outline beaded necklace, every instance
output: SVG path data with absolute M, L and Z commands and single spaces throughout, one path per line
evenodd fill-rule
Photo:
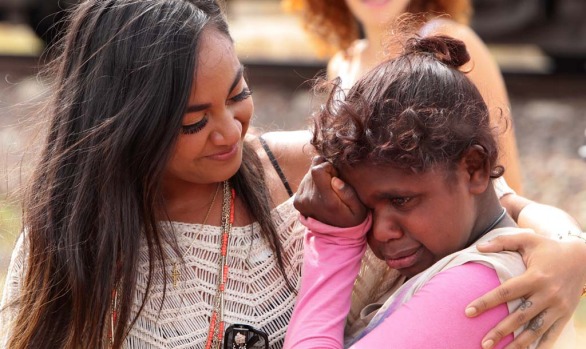
M 225 323 L 224 322 L 224 293 L 229 271 L 228 260 L 228 246 L 231 229 L 234 221 L 234 212 L 235 190 L 231 188 L 228 181 L 224 181 L 223 186 L 222 219 L 222 230 L 220 251 L 221 255 L 219 261 L 218 286 L 214 301 L 213 309 L 210 319 L 210 325 L 207 339 L 205 349 L 219 349 L 223 339 Z
M 210 322 L 210 327 L 206 349 L 213 348 L 219 348 L 222 342 L 225 325 L 223 319 L 224 297 L 224 291 L 228 276 L 227 251 L 228 253 L 228 241 L 234 218 L 234 210 L 235 190 L 231 188 L 228 181 L 223 181 L 222 221 L 221 254 L 218 281 L 218 290 L 215 297 L 214 306 Z M 115 328 L 117 324 L 118 294 L 118 290 L 116 287 L 112 292 L 111 313 L 109 331 L 108 330 L 109 347 L 112 348 Z M 200 233 L 206 223 L 217 196 L 219 190 L 219 183 L 206 213 L 203 223 L 197 235 Z M 174 288 L 177 286 L 177 282 L 181 274 L 177 267 L 177 261 L 174 261 L 171 275 Z M 196 239 L 194 239 L 188 248 L 190 249 Z
M 118 289 L 116 288 L 115 287 L 112 291 L 111 309 L 110 324 L 108 331 L 109 348 L 113 348 L 113 338 L 118 315 L 117 311 L 118 307 Z

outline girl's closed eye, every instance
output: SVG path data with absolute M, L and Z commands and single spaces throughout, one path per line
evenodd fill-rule
M 182 134 L 192 134 L 196 133 L 200 131 L 205 127 L 208 122 L 208 116 L 206 112 L 200 120 L 186 125 L 182 125 L 181 130 Z

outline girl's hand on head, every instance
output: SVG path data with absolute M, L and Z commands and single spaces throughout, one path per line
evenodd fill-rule
M 339 179 L 337 171 L 332 164 L 326 161 L 321 157 L 317 156 L 313 158 L 310 169 L 303 179 L 295 196 L 294 201 L 295 208 L 305 217 L 311 217 L 321 222 L 332 226 L 343 227 L 350 227 L 358 225 L 366 219 L 367 215 L 367 209 L 360 201 L 353 188 Z
M 527 233 L 515 235 L 498 237 L 485 244 L 478 244 L 478 251 L 485 252 L 516 251 L 521 254 L 528 270 L 522 275 L 507 281 L 497 288 L 469 304 L 465 314 L 469 316 L 476 316 L 500 304 L 519 298 L 523 300 L 522 305 L 503 320 L 485 336 L 482 342 L 482 349 L 492 348 L 504 337 L 520 327 L 525 327 L 524 331 L 504 349 L 525 348 L 542 337 L 538 348 L 548 348 L 552 346 L 577 307 L 586 279 L 586 245 L 583 241 L 577 242 L 559 242 L 534 234 Z

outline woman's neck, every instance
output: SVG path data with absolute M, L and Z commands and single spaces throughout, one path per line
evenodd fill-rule
M 202 223 L 206 212 L 210 207 L 210 205 L 221 207 L 218 204 L 218 199 L 214 200 L 215 193 L 223 183 L 210 183 L 208 184 L 199 184 L 183 185 L 179 187 L 175 186 L 165 186 L 164 191 L 165 209 L 169 219 L 172 221 L 177 221 L 189 223 Z M 216 224 L 215 220 L 210 217 L 209 224 Z M 211 208 L 212 213 L 218 208 L 216 207 Z
M 385 26 L 377 26 L 373 25 L 363 27 L 365 36 L 364 40 L 366 43 L 365 49 L 360 52 L 360 75 L 355 78 L 356 80 L 384 60 L 396 57 L 401 53 L 402 46 L 398 40 L 395 42 L 390 36 L 390 30 Z
M 384 36 L 384 32 L 381 27 L 373 26 L 368 27 L 364 27 L 366 45 L 365 49 L 361 51 L 360 68 L 361 75 L 363 74 L 372 68 L 382 60 L 384 53 L 384 48 L 383 44 Z

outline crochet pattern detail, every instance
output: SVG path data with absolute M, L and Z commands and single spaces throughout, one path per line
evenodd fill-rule
M 168 257 L 164 274 L 161 263 L 155 263 L 151 290 L 145 306 L 126 339 L 124 348 L 203 348 L 206 341 L 213 301 L 217 288 L 217 281 L 221 227 L 193 224 L 174 222 L 161 225 L 166 229 L 171 228 L 176 235 L 179 246 L 184 255 L 184 264 L 180 264 L 181 278 L 175 288 L 170 277 L 176 255 L 171 246 L 164 246 Z M 242 227 L 233 227 L 230 235 L 228 260 L 230 273 L 225 293 L 224 316 L 226 327 L 234 323 L 248 324 L 269 334 L 270 348 L 282 348 L 286 329 L 293 310 L 296 295 L 288 289 L 279 269 L 276 258 L 268 245 L 260 235 L 260 226 L 256 223 Z M 274 209 L 272 213 L 283 248 L 288 277 L 294 286 L 298 288 L 303 256 L 303 227 L 297 221 L 297 214 L 290 199 Z M 15 250 L 6 284 L 3 304 L 8 304 L 19 292 L 23 268 L 23 244 Z M 132 319 L 138 311 L 146 289 L 149 264 L 146 244 L 142 244 L 135 299 L 132 308 Z M 0 319 L 5 326 L 14 313 L 14 309 L 8 309 Z M 166 293 L 163 301 L 164 277 L 168 277 Z M 7 339 L 0 337 L 0 344 Z M 191 250 L 186 250 L 191 244 Z

